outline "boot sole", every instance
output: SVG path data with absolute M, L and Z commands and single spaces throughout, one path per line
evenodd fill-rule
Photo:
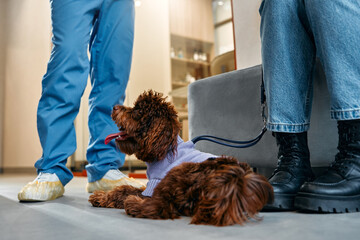
M 316 212 L 329 213 L 339 213 L 360 212 L 360 195 L 352 196 L 331 196 L 315 194 L 300 193 L 296 196 L 294 206 L 298 209 L 304 211 Z
M 295 210 L 294 205 L 294 201 L 296 194 L 276 194 L 275 192 L 274 197 L 274 201 L 271 203 L 266 204 L 263 209 L 265 211 L 290 211 Z

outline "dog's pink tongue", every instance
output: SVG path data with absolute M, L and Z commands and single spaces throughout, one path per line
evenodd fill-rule
M 111 134 L 106 137 L 105 139 L 105 143 L 106 145 L 111 141 L 119 136 L 119 133 L 114 133 L 116 134 Z
M 118 133 L 108 135 L 105 139 L 105 144 L 107 144 L 111 141 L 116 138 L 121 138 L 125 136 L 127 134 L 123 132 L 120 132 Z

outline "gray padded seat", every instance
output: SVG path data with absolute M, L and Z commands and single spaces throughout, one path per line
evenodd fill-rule
M 260 132 L 263 125 L 261 114 L 260 92 L 261 80 L 261 66 L 259 65 L 247 69 L 237 70 L 203 79 L 190 84 L 188 92 L 189 118 L 189 133 L 190 139 L 200 135 L 208 134 L 235 140 L 248 140 L 253 138 Z M 334 160 L 338 140 L 337 133 L 336 121 L 330 119 L 330 105 L 325 76 L 319 63 L 314 73 L 314 97 L 310 129 L 308 133 L 312 167 L 324 167 L 328 166 L 330 162 Z M 227 155 L 236 157 L 241 161 L 249 163 L 253 168 L 266 168 L 273 169 L 277 163 L 277 149 L 274 136 L 268 131 L 257 145 L 246 149 L 239 149 L 222 146 L 211 142 L 203 141 L 196 143 L 196 148 L 202 151 L 208 152 L 219 155 Z

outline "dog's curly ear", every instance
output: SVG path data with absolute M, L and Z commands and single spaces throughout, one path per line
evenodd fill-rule
M 148 137 L 146 145 L 150 147 L 149 152 L 146 154 L 149 156 L 148 161 L 160 160 L 164 159 L 166 155 L 170 152 L 175 155 L 177 148 L 177 137 L 179 133 L 180 129 L 180 125 L 179 121 L 175 118 L 169 121 L 168 119 L 163 119 L 159 118 L 155 123 L 153 123 L 155 127 L 151 128 L 146 136 Z
M 141 133 L 137 140 L 139 144 L 139 150 L 136 154 L 137 157 L 142 160 L 147 162 L 151 162 L 164 159 L 169 151 L 175 154 L 177 147 L 177 137 L 180 131 L 180 124 L 177 116 L 177 112 L 172 104 L 166 101 L 166 97 L 161 93 L 156 92 L 150 89 L 149 91 L 145 92 L 139 96 L 134 105 L 132 118 L 139 119 L 140 125 L 139 133 Z

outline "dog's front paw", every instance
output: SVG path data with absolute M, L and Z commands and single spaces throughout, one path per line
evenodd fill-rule
M 135 217 L 144 217 L 142 216 L 141 215 L 141 205 L 144 200 L 140 197 L 132 195 L 133 196 L 128 196 L 124 202 L 124 207 L 127 214 L 132 216 Z
M 91 206 L 98 207 L 105 207 L 106 197 L 106 192 L 102 191 L 96 191 L 91 195 L 90 196 L 88 201 L 93 205 Z

